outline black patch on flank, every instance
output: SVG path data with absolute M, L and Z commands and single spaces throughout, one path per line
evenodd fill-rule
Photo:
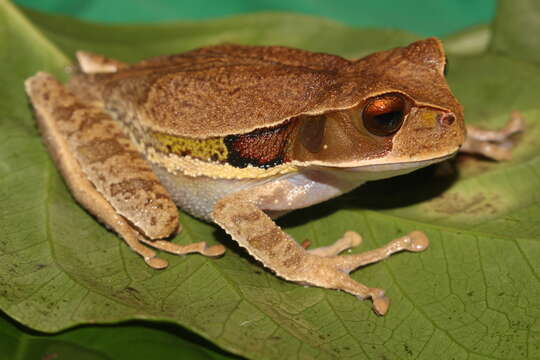
M 267 169 L 284 163 L 283 154 L 269 161 L 263 161 L 255 157 L 249 157 L 244 156 L 238 151 L 234 149 L 234 145 L 238 142 L 238 135 L 229 135 L 224 138 L 224 142 L 228 150 L 228 154 L 227 163 L 235 167 L 240 168 L 244 168 L 250 165 L 256 167 Z
M 254 131 L 246 134 L 234 135 L 229 135 L 224 138 L 224 143 L 228 151 L 227 163 L 235 167 L 244 168 L 250 165 L 256 167 L 266 169 L 282 164 L 286 162 L 285 155 L 287 147 L 289 135 L 292 128 L 289 122 L 276 127 L 260 129 Z

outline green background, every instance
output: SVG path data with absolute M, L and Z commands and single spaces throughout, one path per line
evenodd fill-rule
M 223 16 L 258 11 L 291 11 L 327 17 L 349 25 L 387 27 L 402 29 L 426 36 L 431 35 L 440 36 L 451 33 L 472 25 L 486 23 L 491 20 L 495 12 L 495 0 L 446 1 L 416 0 L 392 1 L 388 0 L 360 1 L 345 0 L 341 1 L 302 0 L 272 1 L 198 1 L 194 0 L 184 1 L 162 0 L 147 1 L 139 0 L 116 0 L 112 1 L 96 0 L 75 1 L 69 0 L 19 0 L 14 3 L 38 10 L 71 16 L 90 21 L 125 22 L 140 22 L 208 19 Z M 140 339 L 145 335 L 147 339 L 158 338 L 164 349 L 170 348 L 170 359 L 175 358 L 176 345 L 181 341 L 203 344 L 207 349 L 213 346 L 177 326 L 157 326 L 135 323 L 125 326 L 88 326 L 78 329 L 67 331 L 55 336 L 43 336 L 12 324 L 4 328 L 4 337 L 0 341 L 0 354 L 3 342 L 18 341 L 21 354 L 25 352 L 25 347 L 35 347 L 36 353 L 54 353 L 55 349 L 67 350 L 68 342 L 79 341 L 95 351 L 104 350 L 109 346 L 107 341 L 120 334 L 125 341 L 136 339 L 138 333 L 140 337 L 136 345 L 132 346 L 133 358 L 142 358 L 144 351 L 148 351 Z M 188 343 L 186 352 L 193 351 L 191 355 L 183 354 L 181 358 L 204 358 L 209 356 L 197 348 L 190 350 Z M 80 358 L 81 354 L 76 355 L 77 349 L 73 348 L 73 358 Z M 86 358 L 93 358 L 89 352 Z M 110 344 L 110 349 L 114 348 L 115 344 Z M 150 353 L 144 356 L 152 357 Z M 4 321 L 11 321 L 4 317 Z
M 229 0 L 225 1 L 215 0 L 98 0 L 18 0 L 14 3 L 43 11 L 67 15 L 91 21 L 122 22 L 141 22 L 208 19 L 223 16 L 260 11 L 289 11 L 327 17 L 351 26 L 366 26 L 387 27 L 407 30 L 422 35 L 442 36 L 472 25 L 489 22 L 495 14 L 495 0 L 339 0 L 335 1 L 325 0 Z

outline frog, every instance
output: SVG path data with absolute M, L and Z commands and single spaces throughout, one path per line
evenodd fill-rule
M 210 246 L 204 242 L 181 245 L 167 239 L 181 230 L 178 207 L 198 218 L 216 224 L 263 266 L 285 280 L 300 284 L 344 291 L 360 299 L 371 299 L 374 312 L 381 316 L 388 312 L 389 300 L 383 289 L 365 286 L 350 276 L 352 271 L 401 251 L 422 252 L 430 243 L 424 232 L 418 230 L 391 240 L 382 247 L 362 252 L 350 252 L 363 241 L 359 233 L 348 231 L 331 245 L 310 249 L 309 242 L 299 243 L 278 226 L 275 220 L 286 214 L 348 193 L 366 182 L 401 175 L 454 157 L 460 149 L 496 159 L 508 159 L 511 154 L 509 139 L 523 127 L 516 117 L 502 130 L 484 130 L 465 126 L 462 107 L 451 91 L 445 78 L 446 57 L 441 41 L 436 38 L 426 38 L 404 46 L 382 51 L 357 59 L 281 46 L 213 45 L 174 55 L 162 55 L 131 64 L 89 52 L 79 51 L 68 82 L 63 84 L 48 73 L 40 72 L 25 81 L 25 88 L 34 109 L 39 130 L 49 153 L 76 201 L 108 228 L 115 232 L 153 269 L 165 269 L 169 263 L 158 255 L 159 251 L 180 255 L 194 253 L 217 258 L 226 251 L 222 244 Z

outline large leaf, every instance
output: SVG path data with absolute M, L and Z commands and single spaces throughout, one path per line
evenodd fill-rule
M 166 332 L 160 329 L 135 322 L 113 326 L 98 326 L 77 328 L 57 335 L 51 336 L 36 333 L 13 323 L 2 314 L 0 314 L 0 352 L 2 359 L 32 360 L 39 359 L 115 360 L 144 360 L 156 358 L 163 359 L 220 360 L 230 359 L 211 350 L 200 347 L 178 337 L 176 331 Z
M 355 57 L 384 48 L 405 44 L 414 37 L 393 31 L 353 30 L 324 20 L 285 14 L 252 15 L 206 23 L 139 26 L 95 26 L 64 18 L 27 13 L 29 21 L 6 1 L 0 1 L 0 71 L 4 85 L 0 89 L 0 218 L 0 307 L 16 320 L 36 330 L 52 332 L 79 324 L 116 322 L 131 319 L 156 319 L 183 325 L 228 350 L 247 356 L 269 359 L 294 358 L 476 358 L 519 359 L 540 357 L 540 221 L 540 146 L 539 111 L 540 71 L 525 58 L 517 60 L 493 53 L 450 56 L 449 82 L 466 108 L 467 121 L 495 128 L 506 121 L 511 110 L 520 110 L 527 118 L 527 128 L 511 162 L 498 163 L 472 158 L 461 158 L 457 178 L 439 177 L 429 170 L 390 180 L 374 183 L 333 201 L 294 213 L 279 222 L 297 239 L 311 238 L 315 246 L 331 243 L 346 230 L 356 230 L 367 238 L 362 248 L 374 248 L 404 232 L 422 228 L 431 238 L 431 247 L 423 254 L 401 254 L 353 273 L 356 280 L 386 289 L 393 303 L 388 316 L 378 317 L 371 312 L 369 303 L 335 291 L 303 287 L 282 281 L 253 261 L 216 227 L 182 215 L 183 233 L 173 240 L 182 243 L 201 241 L 227 244 L 229 251 L 218 261 L 197 256 L 175 257 L 166 255 L 172 266 L 163 271 L 151 270 L 116 237 L 105 229 L 74 202 L 42 147 L 22 86 L 23 79 L 41 69 L 60 75 L 75 49 L 84 48 L 127 60 L 184 50 L 197 46 L 224 41 L 261 44 L 278 43 Z M 453 41 L 453 53 L 477 53 L 481 47 L 475 45 L 473 51 Z M 475 43 L 472 34 L 458 37 L 462 44 Z

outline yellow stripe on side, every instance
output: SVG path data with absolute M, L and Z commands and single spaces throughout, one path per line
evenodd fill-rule
M 225 163 L 209 162 L 193 158 L 190 156 L 180 156 L 173 154 L 166 154 L 153 148 L 147 148 L 146 156 L 150 161 L 163 167 L 169 172 L 173 174 L 181 173 L 187 176 L 197 177 L 203 176 L 215 179 L 263 179 L 287 174 L 298 171 L 298 168 L 290 163 L 275 166 L 268 169 L 259 168 L 249 165 L 244 168 L 237 168 Z
M 188 156 L 204 160 L 219 161 L 227 161 L 228 152 L 227 148 L 222 138 L 198 139 L 185 138 L 161 133 L 153 133 L 154 137 L 156 141 L 155 145 L 158 150 L 166 154 L 172 153 L 182 156 Z

